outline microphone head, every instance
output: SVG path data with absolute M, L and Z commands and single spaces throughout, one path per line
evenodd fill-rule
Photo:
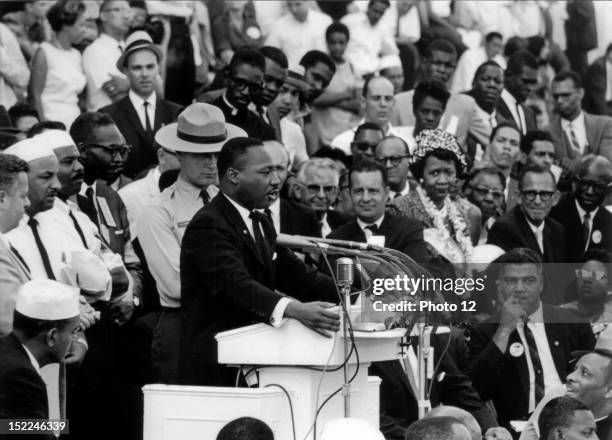
M 340 258 L 336 261 L 336 280 L 339 286 L 345 287 L 349 287 L 353 285 L 354 277 L 354 265 L 353 260 L 349 258 L 344 257 Z

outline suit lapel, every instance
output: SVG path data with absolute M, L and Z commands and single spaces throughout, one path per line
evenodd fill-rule
M 597 145 L 597 141 L 596 137 L 597 133 L 597 127 L 594 123 L 594 119 L 590 115 L 583 111 L 584 117 L 585 130 L 587 139 L 587 145 L 584 151 L 584 154 L 594 153 L 591 147 Z
M 518 374 L 524 394 L 529 398 L 529 371 L 526 357 L 528 348 L 523 344 L 516 328 L 511 334 L 508 342 L 508 346 L 505 353 L 513 362 Z M 510 347 L 514 344 L 520 344 L 523 349 L 523 353 L 519 356 L 513 356 L 510 352 Z
M 123 101 L 121 106 L 126 118 L 129 122 L 131 126 L 135 128 L 136 131 L 143 141 L 147 142 L 147 138 L 146 133 L 141 123 L 136 110 L 128 96 Z M 157 116 L 156 118 L 156 124 L 157 122 Z
M 542 254 L 539 245 L 535 236 L 521 210 L 520 211 L 520 206 L 515 206 L 515 215 L 520 228 L 522 234 L 525 239 L 527 247 L 537 251 L 538 253 Z M 546 230 L 546 226 L 544 229 Z
M 352 220 L 350 224 L 349 237 L 355 237 L 349 239 L 359 242 L 363 242 L 363 243 L 367 242 L 367 239 L 364 232 L 363 231 L 359 226 L 357 222 L 357 220 Z
M 9 256 L 9 258 L 18 272 L 22 281 L 27 281 L 31 280 L 31 274 L 29 269 L 25 261 L 20 255 L 16 253 L 16 249 L 11 249 L 10 243 L 8 246 L 3 239 L 0 242 L 0 247 L 2 247 L 4 252 Z
M 544 325 L 548 343 L 555 366 L 557 372 L 562 381 L 566 373 L 566 355 L 564 351 L 564 347 L 561 345 L 561 341 L 567 340 L 563 333 L 563 324 L 555 323 L 556 319 L 552 316 L 553 312 L 549 307 L 542 304 L 543 312 L 543 321 L 548 324 Z
M 168 115 L 168 108 L 165 103 L 161 98 L 157 97 L 155 109 L 154 123 L 154 127 L 153 132 L 155 133 L 164 125 L 166 125 L 162 122 L 171 119 Z

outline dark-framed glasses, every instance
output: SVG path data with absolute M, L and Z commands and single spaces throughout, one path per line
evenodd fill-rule
M 361 141 L 355 141 L 351 143 L 351 147 L 356 149 L 362 153 L 367 153 L 372 154 L 372 152 L 376 145 Z
M 102 149 L 112 157 L 118 154 L 123 157 L 127 156 L 131 150 L 131 145 L 125 144 L 118 144 L 104 145 L 93 143 L 84 143 L 80 146 L 89 147 L 93 147 Z
M 525 199 L 529 201 L 533 201 L 535 200 L 537 196 L 539 196 L 541 200 L 545 202 L 549 201 L 553 197 L 554 193 L 553 191 L 543 191 L 528 190 L 524 191 L 520 191 L 520 192 Z
M 314 195 L 318 194 L 322 191 L 326 196 L 330 197 L 336 195 L 338 190 L 338 186 L 331 185 L 325 186 L 313 184 L 304 185 L 304 186 L 310 195 Z
M 376 157 L 376 161 L 385 166 L 388 160 L 391 164 L 391 165 L 395 167 L 399 166 L 402 160 L 403 159 L 409 157 L 409 155 L 398 155 L 400 156 L 396 156 Z
M 598 281 L 603 279 L 607 279 L 607 274 L 605 271 L 593 270 L 594 271 L 589 270 L 577 269 L 575 272 L 576 278 L 585 280 L 586 279 L 590 279 Z
M 263 86 L 263 83 L 258 83 L 249 81 L 245 79 L 239 77 L 231 76 L 231 79 L 236 89 L 240 91 L 244 91 L 248 88 L 250 91 L 255 93 L 260 92 Z
M 596 192 L 601 193 L 608 191 L 612 187 L 612 183 L 606 183 L 598 181 L 593 180 L 589 180 L 577 177 L 575 180 L 577 185 L 584 189 L 591 188 Z

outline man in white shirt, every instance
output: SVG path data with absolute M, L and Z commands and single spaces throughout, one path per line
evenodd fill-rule
M 346 50 L 346 58 L 350 61 L 354 68 L 356 74 L 360 76 L 372 74 L 379 70 L 381 56 L 398 54 L 398 50 L 390 30 L 383 27 L 385 25 L 379 21 L 391 3 L 387 0 L 370 0 L 366 12 L 355 12 L 344 16 L 341 20 L 349 29 L 351 37 Z
M 287 56 L 289 61 L 289 65 L 297 65 L 304 54 L 310 50 L 316 50 L 325 51 L 326 47 L 325 42 L 325 31 L 332 22 L 332 19 L 327 15 L 312 9 L 309 1 L 295 0 L 287 0 L 287 5 L 289 12 L 279 19 L 272 28 L 266 40 L 266 45 L 275 46 L 282 50 Z
M 87 111 L 95 111 L 125 96 L 129 89 L 129 83 L 124 74 L 115 66 L 125 47 L 124 39 L 129 29 L 131 14 L 130 4 L 125 0 L 108 0 L 103 2 L 100 8 L 100 35 L 83 51 L 83 66 L 87 79 Z
M 410 150 L 407 143 L 403 139 L 393 136 L 388 136 L 377 145 L 375 159 L 386 168 L 387 176 L 387 183 L 389 188 L 388 195 L 388 200 L 390 201 L 397 197 L 405 195 L 410 191 L 410 185 L 408 178 L 410 173 L 409 166 Z
M 0 22 L 0 105 L 3 105 L 7 110 L 11 107 L 19 100 L 25 98 L 25 91 L 28 85 L 30 77 L 30 71 L 19 46 L 18 40 L 8 27 Z
M 479 66 L 483 63 L 489 60 L 493 60 L 505 69 L 505 61 L 502 55 L 503 46 L 502 35 L 497 32 L 491 32 L 485 36 L 484 46 L 474 49 L 469 49 L 463 53 L 459 59 L 456 70 L 453 76 L 451 87 L 451 92 L 458 93 L 466 91 L 470 89 L 476 72 Z

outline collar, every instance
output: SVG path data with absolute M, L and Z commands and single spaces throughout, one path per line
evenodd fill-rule
M 21 344 L 27 355 L 32 365 L 37 372 L 42 377 L 39 363 L 25 344 Z
M 392 199 L 397 196 L 403 196 L 409 193 L 410 191 L 410 183 L 407 179 L 404 187 L 401 191 L 397 192 L 390 190 L 389 191 L 389 199 Z
M 578 212 L 580 221 L 582 222 L 585 214 L 586 212 L 580 205 L 576 199 L 575 198 L 574 202 Z M 590 218 L 591 223 L 599 210 L 599 207 L 596 208 L 596 209 L 591 212 L 590 213 L 591 217 Z
M 383 215 L 373 223 L 366 223 L 361 220 L 362 219 L 357 218 L 357 222 L 360 228 L 365 232 L 366 225 L 367 226 L 376 225 L 379 229 L 385 217 L 384 212 Z
M 515 107 L 518 103 L 514 96 L 508 91 L 504 88 L 501 93 L 501 97 L 506 103 L 511 105 L 511 106 Z
M 94 181 L 94 183 L 90 186 L 88 186 L 84 181 L 82 184 L 79 194 L 86 197 L 86 192 L 88 188 L 92 188 L 93 190 L 93 194 L 94 200 L 97 196 L 96 185 L 96 181 Z
M 280 216 L 280 197 L 276 199 L 268 208 L 274 217 L 276 217 Z
M 199 188 L 188 182 L 179 174 L 176 183 L 176 190 L 183 192 L 188 195 L 192 199 L 197 201 L 200 197 L 200 193 L 205 188 Z
M 571 121 L 567 119 L 561 118 L 561 124 L 564 129 L 569 129 L 569 128 L 571 124 L 574 128 L 577 125 L 584 125 L 584 113 L 582 110 L 577 117 Z
M 102 32 L 99 35 L 98 39 L 109 43 L 116 47 L 120 46 L 124 47 L 126 41 L 122 40 L 118 40 L 106 33 Z
M 136 94 L 133 90 L 129 89 L 128 96 L 134 107 L 137 111 L 142 108 L 145 101 L 145 99 Z M 156 106 L 156 99 L 157 99 L 155 90 L 146 100 L 154 110 Z
M 241 205 L 236 201 L 231 198 L 231 197 L 224 193 L 223 194 L 229 201 L 238 211 L 238 212 L 243 220 L 245 225 L 249 225 L 251 221 L 249 215 L 250 217 L 250 210 Z
M 533 323 L 543 323 L 543 314 L 542 305 L 541 301 L 540 301 L 536 310 L 528 317 L 530 322 Z
M 226 92 L 225 90 L 222 96 L 224 103 L 229 107 L 231 111 L 231 115 L 234 116 L 238 113 L 239 109 L 234 106 L 230 103 L 226 97 Z
M 541 226 L 537 226 L 533 225 L 525 216 L 525 219 L 529 226 L 532 231 L 537 235 L 538 232 L 543 233 L 543 231 L 545 224 L 545 220 L 539 225 Z

